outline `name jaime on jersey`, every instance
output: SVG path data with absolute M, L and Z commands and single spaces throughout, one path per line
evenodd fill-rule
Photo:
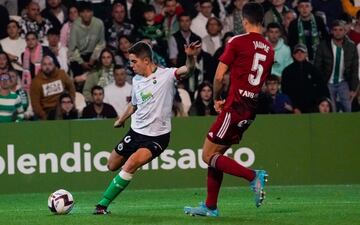
M 260 41 L 253 41 L 253 43 L 255 50 L 258 49 L 262 49 L 267 53 L 269 52 L 270 48 L 268 45 Z
M 58 173 L 62 172 L 69 173 L 92 172 L 96 171 L 101 172 L 108 172 L 107 160 L 110 155 L 109 151 L 94 151 L 90 143 L 86 143 L 74 142 L 72 151 L 67 152 L 63 151 L 41 153 L 37 154 L 25 153 L 16 149 L 15 144 L 7 144 L 6 151 L 0 150 L 0 176 L 5 175 L 23 174 L 27 175 L 36 174 Z M 208 167 L 202 160 L 202 149 L 194 149 L 187 148 L 178 150 L 167 149 L 157 158 L 142 167 L 142 170 L 166 170 L 181 169 L 183 170 L 201 168 L 205 169 Z M 235 149 L 230 149 L 224 154 L 233 158 L 244 166 L 248 167 L 252 166 L 255 161 L 255 155 L 251 148 L 245 147 Z M 35 152 L 30 150 L 28 152 Z

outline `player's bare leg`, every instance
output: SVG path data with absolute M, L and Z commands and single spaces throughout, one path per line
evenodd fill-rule
M 127 187 L 131 180 L 134 174 L 139 168 L 152 160 L 152 154 L 150 150 L 146 148 L 141 148 L 134 152 L 125 162 L 123 156 L 122 158 L 115 155 L 113 155 L 114 157 L 109 160 L 109 166 L 113 169 L 120 167 L 123 163 L 122 169 L 119 174 L 115 177 L 109 185 L 105 192 L 104 191 L 103 197 L 96 207 L 94 214 L 108 214 L 107 208 L 112 201 Z M 117 154 L 116 151 L 112 153 Z
M 218 216 L 219 214 L 217 207 L 217 200 L 223 177 L 223 173 L 225 173 L 236 176 L 244 178 L 250 182 L 252 187 L 256 194 L 256 206 L 259 207 L 264 199 L 263 184 L 266 180 L 267 174 L 260 171 L 255 171 L 244 167 L 232 159 L 223 155 L 230 146 L 226 146 L 217 144 L 211 142 L 207 137 L 204 142 L 202 159 L 209 165 L 208 169 L 207 184 L 207 197 L 205 203 L 200 203 L 200 207 L 185 207 L 184 209 L 186 214 L 194 215 L 209 216 Z
M 120 155 L 113 149 L 110 156 L 108 160 L 107 166 L 110 171 L 116 171 L 122 167 L 126 161 L 126 158 L 124 156 Z

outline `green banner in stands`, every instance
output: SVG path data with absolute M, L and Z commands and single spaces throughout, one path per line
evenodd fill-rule
M 123 136 L 128 129 L 112 129 L 113 120 L 95 121 L 79 121 L 32 122 L 11 124 L 0 124 L 0 193 L 35 192 L 52 191 L 56 189 L 63 188 L 74 191 L 103 190 L 116 173 L 107 171 L 106 162 L 111 150 Z M 358 170 L 360 163 L 360 149 L 359 145 L 360 123 L 360 114 L 334 114 L 326 115 L 314 114 L 297 116 L 293 115 L 279 115 L 259 116 L 245 134 L 241 143 L 228 150 L 227 154 L 248 167 L 265 169 L 270 173 L 270 185 L 319 184 L 348 184 L 360 183 L 360 174 L 353 172 Z M 161 156 L 145 166 L 137 173 L 131 188 L 152 188 L 197 187 L 204 186 L 207 165 L 201 161 L 202 145 L 207 132 L 215 117 L 173 118 L 173 130 L 169 147 Z M 225 185 L 245 185 L 244 181 L 226 175 Z

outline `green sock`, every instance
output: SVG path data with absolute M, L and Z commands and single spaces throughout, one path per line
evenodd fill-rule
M 132 177 L 132 174 L 130 174 L 122 171 L 117 175 L 116 175 L 109 185 L 107 189 L 105 191 L 103 195 L 103 197 L 98 204 L 107 207 L 127 186 L 129 184 Z

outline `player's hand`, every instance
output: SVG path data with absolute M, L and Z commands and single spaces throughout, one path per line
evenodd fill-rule
M 192 56 L 196 55 L 201 47 L 201 43 L 198 42 L 200 41 L 195 41 L 197 42 L 193 42 L 187 45 L 184 45 L 184 47 L 186 55 L 191 56 Z
M 223 109 L 225 102 L 225 100 L 215 100 L 214 103 L 214 108 L 217 113 L 221 113 L 221 112 Z
M 124 127 L 125 121 L 124 121 L 120 119 L 116 120 L 113 126 L 115 127 L 113 128 L 117 128 Z

